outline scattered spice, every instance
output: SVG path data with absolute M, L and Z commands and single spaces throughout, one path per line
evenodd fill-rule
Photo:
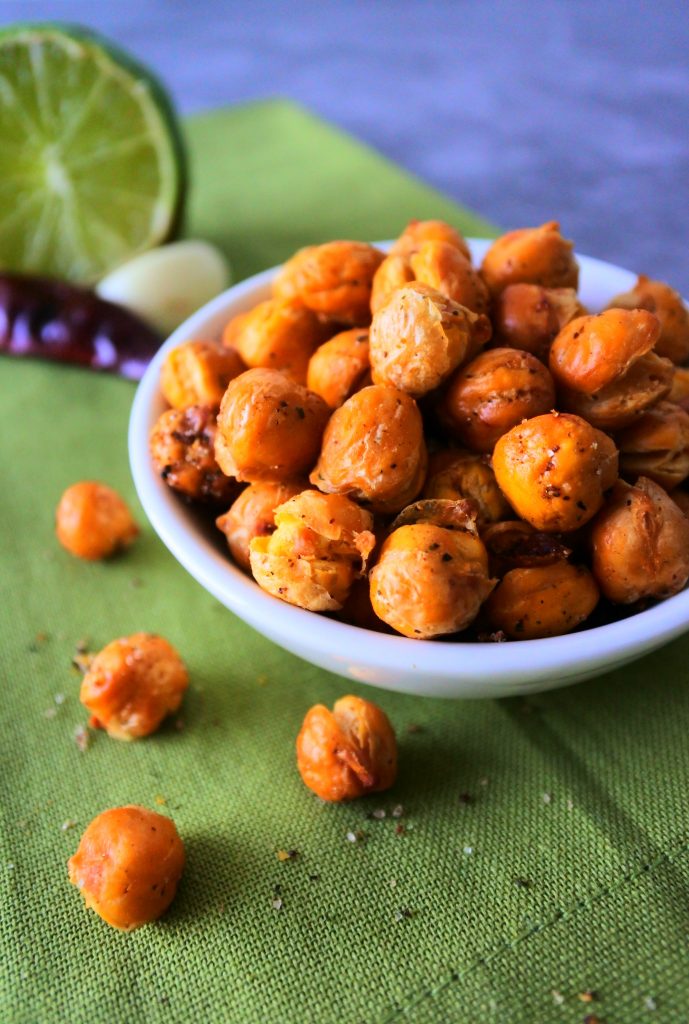
M 77 826 L 76 820 L 72 819 L 68 819 L 62 823 L 60 827 L 62 831 L 67 831 Z
M 566 806 L 568 811 L 572 811 L 574 809 L 574 805 L 573 800 L 569 799 L 568 799 L 566 803 Z
M 404 809 L 403 805 L 399 804 L 393 808 L 391 813 L 393 818 L 398 819 L 404 815 Z
M 464 846 L 463 851 L 464 855 L 472 855 L 474 851 L 473 847 L 471 846 Z
M 91 737 L 87 727 L 80 725 L 76 727 L 73 735 L 74 741 L 79 751 L 83 753 L 89 748 L 91 741 Z
M 590 990 L 586 990 L 578 994 L 579 1000 L 584 1003 L 590 1003 L 594 1001 L 599 997 L 596 991 Z
M 544 804 L 550 804 L 552 800 L 552 797 L 550 793 L 546 792 L 545 791 L 542 795 L 542 799 Z
M 467 792 L 459 793 L 459 802 L 465 805 L 469 805 L 474 804 L 475 800 L 474 796 Z
M 87 639 L 82 639 L 77 642 L 74 653 L 71 660 L 72 666 L 82 674 L 87 673 L 96 655 L 89 650 L 89 643 Z
M 552 994 L 553 1001 L 556 1006 L 560 1006 L 564 1004 L 566 998 L 558 991 L 553 989 Z
M 175 729 L 180 732 L 185 728 L 185 720 L 181 717 L 179 717 L 175 720 L 174 725 Z
M 386 815 L 386 810 L 379 808 L 372 811 L 367 817 L 377 820 L 381 820 L 385 819 Z
M 284 905 L 282 898 L 278 897 L 272 901 L 272 906 L 274 910 L 278 911 L 282 910 Z
M 395 835 L 402 835 L 406 834 L 407 829 L 405 827 L 403 823 L 398 823 L 395 828 Z
M 362 830 L 358 829 L 355 831 L 351 831 L 351 830 L 346 833 L 346 840 L 352 843 L 360 843 L 366 838 L 365 834 Z
M 649 1011 L 655 1011 L 657 1008 L 657 1003 L 655 999 L 651 996 L 646 996 L 644 999 L 644 1008 Z
M 531 882 L 529 879 L 522 877 L 516 877 L 514 880 L 516 886 L 520 888 L 528 888 L 531 886 Z
M 412 723 L 407 728 L 407 733 L 412 734 L 420 733 L 424 731 L 424 727 L 418 724 Z
M 268 676 L 265 674 L 259 674 L 256 678 L 256 684 L 262 687 L 268 684 Z
M 603 1021 L 597 1015 L 593 1014 L 588 1014 L 584 1019 L 584 1024 L 603 1024 Z
M 58 711 L 56 707 L 52 707 L 47 709 L 43 712 L 43 717 L 47 719 L 52 719 L 56 717 Z
M 312 882 L 318 882 L 322 879 L 321 878 L 320 874 L 309 874 L 309 880 Z
M 276 853 L 277 861 L 283 862 L 290 861 L 296 859 L 298 855 L 298 851 L 294 849 L 287 850 L 279 849 Z
M 399 922 L 412 917 L 412 911 L 407 907 L 400 907 L 395 912 L 395 920 Z
M 54 695 L 54 702 L 57 706 L 61 706 L 66 700 L 65 694 L 60 692 Z
M 49 638 L 47 633 L 42 631 L 37 633 L 33 641 L 29 645 L 27 649 L 29 653 L 38 653 L 46 644 Z
M 131 587 L 135 589 L 141 588 L 143 585 L 143 580 L 138 577 L 133 577 L 130 581 Z
M 487 777 L 483 777 L 479 779 L 479 785 L 483 787 L 486 787 L 489 783 L 489 778 Z
M 157 794 L 154 799 L 156 804 L 161 806 L 166 804 L 167 802 L 166 798 L 162 795 L 161 794 Z

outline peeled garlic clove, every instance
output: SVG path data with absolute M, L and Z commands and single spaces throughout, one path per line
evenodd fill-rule
M 228 286 L 230 279 L 230 270 L 226 259 L 218 249 L 205 241 L 185 240 L 153 248 L 123 264 L 101 280 L 96 289 L 98 296 L 128 308 L 156 327 L 164 334 L 169 334 L 196 310 Z

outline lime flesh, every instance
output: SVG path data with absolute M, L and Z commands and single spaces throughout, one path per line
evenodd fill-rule
M 56 25 L 13 26 L 0 33 L 0 268 L 65 278 L 72 281 L 91 283 L 130 257 L 168 238 L 174 227 L 184 187 L 184 157 L 174 113 L 161 86 L 148 71 L 104 41 L 81 29 Z

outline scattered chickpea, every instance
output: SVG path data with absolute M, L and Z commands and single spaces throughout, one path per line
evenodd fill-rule
M 274 282 L 273 291 L 276 298 L 301 302 L 306 307 L 335 321 L 354 326 L 367 326 L 370 322 L 370 302 L 373 276 L 385 255 L 370 244 L 355 241 L 341 240 L 301 249 L 283 265 Z
M 385 713 L 376 704 L 354 696 L 346 696 L 335 702 L 332 712 L 322 704 L 311 707 L 304 720 L 296 744 L 298 770 L 305 785 L 325 801 L 338 802 L 385 790 L 394 785 L 397 769 L 397 749 L 395 733 Z
M 561 236 L 558 222 L 552 221 L 535 228 L 518 229 L 503 235 L 492 244 L 484 256 L 481 268 L 483 278 L 492 294 L 496 295 L 509 285 L 519 283 L 530 283 L 549 288 L 577 288 L 579 268 L 573 253 L 573 244 Z
M 235 350 L 210 341 L 196 340 L 187 342 L 171 350 L 166 357 L 161 370 L 160 387 L 164 398 L 173 408 L 182 409 L 192 405 L 202 405 L 215 409 L 219 408 L 224 393 L 231 379 L 243 372 L 246 368 L 239 355 Z
M 156 470 L 168 486 L 189 500 L 212 504 L 227 504 L 236 494 L 237 487 L 234 480 L 226 476 L 216 460 L 214 450 L 217 428 L 215 411 L 208 406 L 191 406 L 184 409 L 169 409 L 160 416 L 152 431 L 149 443 L 152 460 Z
M 354 392 L 370 382 L 369 331 L 364 328 L 356 328 L 339 333 L 316 349 L 309 361 L 306 382 L 309 389 L 322 397 L 331 409 L 339 408 Z
M 82 681 L 80 696 L 81 702 L 111 737 L 123 740 L 131 740 L 149 735 L 157 730 L 165 717 L 178 709 L 188 685 L 188 672 L 176 649 L 166 640 L 153 634 L 136 633 L 111 642 L 96 655 Z
M 659 319 L 661 330 L 655 349 L 657 355 L 668 358 L 675 364 L 681 364 L 689 360 L 689 312 L 678 292 L 665 283 L 652 280 L 644 275 L 640 275 L 633 289 L 612 299 L 607 308 L 643 309 L 652 313 Z
M 267 482 L 251 484 L 242 491 L 228 511 L 216 519 L 216 526 L 225 534 L 231 554 L 235 562 L 246 572 L 250 572 L 249 544 L 254 537 L 266 536 L 275 531 L 275 511 L 277 507 L 307 488 L 307 483 L 302 480 L 279 482 Z
M 78 849 L 68 862 L 69 880 L 80 890 L 87 908 L 92 909 L 108 924 L 120 930 L 129 931 L 159 918 L 173 901 L 184 868 L 185 858 L 183 843 L 174 824 L 169 818 L 140 806 L 129 805 L 106 810 L 93 819 L 82 836 Z
M 102 483 L 91 481 L 82 481 L 68 487 L 61 498 L 56 511 L 56 534 L 59 541 L 66 550 L 77 557 L 88 560 L 100 560 L 108 557 L 132 544 L 140 532 L 127 505 L 115 490 Z

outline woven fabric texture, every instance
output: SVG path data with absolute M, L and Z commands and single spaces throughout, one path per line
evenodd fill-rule
M 0 364 L 0 442 L 4 477 L 0 508 L 0 1020 L 5 1024 L 186 1024 L 330 1024 L 582 1022 L 588 1014 L 611 1024 L 686 1021 L 689 1008 L 689 819 L 687 811 L 688 641 L 681 641 L 626 669 L 566 690 L 515 700 L 448 703 L 374 692 L 315 669 L 262 639 L 207 595 L 169 555 L 146 522 L 133 494 L 126 454 L 126 426 L 134 388 L 125 381 L 57 366 L 5 359 Z M 366 149 L 290 105 L 278 102 L 205 115 L 188 122 L 193 182 L 187 232 L 213 238 L 229 251 L 238 277 L 275 263 L 300 245 L 332 237 L 389 238 L 412 216 L 443 216 L 472 234 L 489 228 Z M 117 933 L 86 909 L 67 880 L 66 863 L 90 819 L 106 807 L 135 801 L 172 815 L 186 844 L 188 864 L 176 901 L 162 921 L 129 934 Z M 86 751 L 78 748 L 73 733 L 86 720 L 70 658 L 82 638 L 95 650 L 117 636 L 144 629 L 161 633 L 181 650 L 193 679 L 180 719 L 145 741 L 124 745 L 97 733 Z M 377 699 L 395 724 L 400 742 L 400 776 L 393 792 L 344 806 L 325 806 L 304 789 L 295 769 L 294 740 L 305 711 L 315 702 L 331 703 L 346 691 Z M 143 534 L 128 554 L 107 564 L 82 564 L 57 547 L 52 512 L 64 487 L 83 478 L 102 479 L 119 489 L 137 511 Z M 282 849 L 299 853 L 283 863 L 275 855 Z

